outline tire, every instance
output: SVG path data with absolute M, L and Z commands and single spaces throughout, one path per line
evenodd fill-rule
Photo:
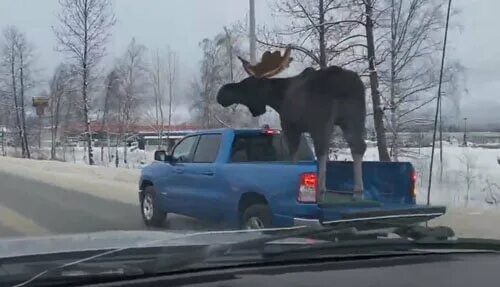
M 156 201 L 156 198 L 153 186 L 147 186 L 142 193 L 144 193 L 141 199 L 141 214 L 144 222 L 146 226 L 155 227 L 162 227 L 164 224 L 166 219 L 167 213 L 160 210 Z
M 264 204 L 255 204 L 250 206 L 243 212 L 241 224 L 241 229 L 253 229 L 272 228 L 272 216 L 271 211 L 268 205 Z

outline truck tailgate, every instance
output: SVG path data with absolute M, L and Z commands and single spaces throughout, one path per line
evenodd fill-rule
M 364 194 L 366 199 L 377 201 L 383 203 L 415 204 L 415 199 L 411 195 L 414 184 L 415 176 L 413 166 L 408 162 L 385 162 L 365 161 L 362 166 L 363 171 Z M 342 161 L 329 161 L 327 164 L 326 185 L 327 189 L 341 193 L 351 193 L 353 189 L 354 185 L 352 162 Z

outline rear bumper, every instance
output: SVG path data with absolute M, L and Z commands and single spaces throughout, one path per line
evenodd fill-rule
M 440 216 L 446 213 L 446 208 L 442 206 L 435 206 L 431 207 L 425 206 L 414 206 L 410 207 L 397 209 L 360 211 L 355 212 L 343 213 L 334 212 L 326 220 L 324 216 L 329 214 L 323 214 L 323 220 L 317 219 L 297 217 L 293 217 L 293 226 L 319 227 L 326 226 L 331 226 L 348 227 L 352 225 L 356 225 L 362 229 L 364 228 L 359 224 L 361 222 L 369 228 L 373 228 L 372 223 L 373 223 L 380 227 L 387 226 L 397 226 L 420 223 Z
M 318 219 L 312 219 L 300 218 L 294 217 L 293 220 L 293 225 L 296 226 L 316 227 L 321 227 L 322 225 Z

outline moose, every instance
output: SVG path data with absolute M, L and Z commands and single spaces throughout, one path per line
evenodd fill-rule
M 327 189 L 326 184 L 326 168 L 329 146 L 335 125 L 340 127 L 344 137 L 350 148 L 353 160 L 354 185 L 353 198 L 363 198 L 362 161 L 366 148 L 365 137 L 365 119 L 366 115 L 365 98 L 365 86 L 357 73 L 337 66 L 331 66 L 319 70 L 309 67 L 296 76 L 284 78 L 271 78 L 286 69 L 292 60 L 290 56 L 291 48 L 287 47 L 283 55 L 278 51 L 271 53 L 267 50 L 263 55 L 259 63 L 252 65 L 245 59 L 238 57 L 249 76 L 238 83 L 229 83 L 222 86 L 217 95 L 217 102 L 225 108 L 234 104 L 242 104 L 248 108 L 253 117 L 260 116 L 266 112 L 266 106 L 270 106 L 279 114 L 283 135 L 293 161 L 297 161 L 297 153 L 302 133 L 309 133 L 313 143 L 315 152 L 318 162 L 318 176 L 317 183 L 320 194 L 324 200 Z

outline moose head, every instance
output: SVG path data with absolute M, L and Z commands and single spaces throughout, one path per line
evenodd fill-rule
M 266 105 L 270 105 L 270 94 L 272 94 L 273 86 L 269 78 L 278 74 L 288 67 L 293 58 L 290 57 L 291 52 L 291 48 L 288 46 L 283 55 L 278 51 L 271 52 L 267 51 L 263 54 L 260 62 L 255 65 L 250 64 L 248 61 L 240 57 L 238 57 L 249 77 L 237 83 L 230 83 L 221 87 L 217 96 L 217 102 L 224 107 L 227 107 L 234 104 L 241 104 L 246 106 L 254 117 L 260 116 L 266 112 Z

